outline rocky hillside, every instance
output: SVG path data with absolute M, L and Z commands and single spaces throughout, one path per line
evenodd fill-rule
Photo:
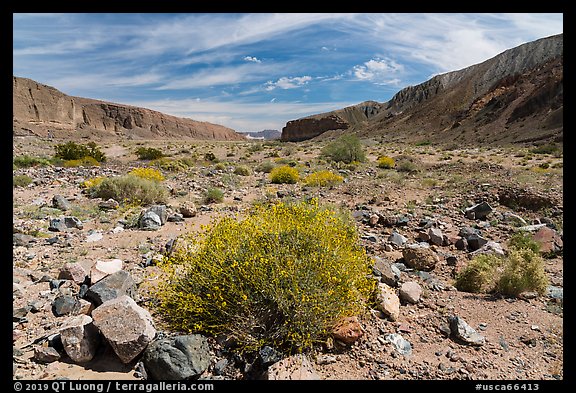
M 220 125 L 172 116 L 148 109 L 78 97 L 69 96 L 52 87 L 25 78 L 13 77 L 13 129 L 15 134 L 27 134 L 46 135 L 49 129 L 63 136 L 78 136 L 89 135 L 101 138 L 112 137 L 124 137 L 130 139 L 168 139 L 172 138 L 210 140 L 244 140 L 244 136 L 229 128 Z
M 375 136 L 380 135 L 396 140 L 494 144 L 518 143 L 540 141 L 562 141 L 563 125 L 563 34 L 527 43 L 506 51 L 484 62 L 461 70 L 439 75 L 421 84 L 402 89 L 388 102 L 381 104 L 375 103 L 369 107 L 365 103 L 337 111 L 289 122 L 283 130 L 283 140 L 299 140 L 310 139 L 328 130 L 347 129 L 365 136 Z M 365 118 L 346 116 L 346 113 L 358 113 L 353 109 L 367 108 Z M 319 124 L 323 118 L 330 118 L 333 126 L 323 128 L 313 124 L 312 119 Z

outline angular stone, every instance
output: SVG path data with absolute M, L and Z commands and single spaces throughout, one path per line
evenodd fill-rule
M 405 263 L 407 266 L 417 270 L 430 271 L 434 269 L 439 259 L 433 250 L 427 247 L 422 247 L 418 245 L 411 245 L 403 248 L 402 252 Z
M 385 336 L 385 340 L 391 343 L 394 347 L 396 351 L 402 355 L 407 356 L 411 355 L 412 351 L 411 343 L 406 340 L 399 334 L 394 333 L 392 334 L 388 334 Z
M 466 239 L 467 238 L 462 237 L 455 242 L 455 246 L 458 250 L 465 251 L 468 249 L 468 243 Z
M 178 210 L 181 215 L 185 218 L 189 218 L 194 217 L 197 215 L 197 209 L 195 205 L 191 202 L 186 201 L 186 202 L 181 203 Z
M 378 223 L 380 218 L 379 215 L 375 214 L 374 214 L 370 216 L 369 221 L 369 225 L 374 226 Z
M 343 318 L 336 324 L 332 331 L 332 335 L 334 339 L 338 340 L 348 345 L 351 345 L 363 336 L 363 330 L 357 317 L 355 316 Z
M 399 247 L 403 246 L 407 241 L 407 238 L 400 234 L 395 231 L 388 237 L 388 242 L 393 244 Z
M 482 202 L 480 203 L 475 205 L 471 207 L 466 209 L 465 212 L 466 217 L 470 219 L 479 219 L 484 220 L 493 210 L 491 206 L 486 202 Z
M 119 208 L 119 203 L 115 200 L 111 198 L 105 201 L 101 201 L 98 205 L 100 209 L 105 210 L 114 210 Z
M 182 214 L 178 213 L 174 213 L 174 214 L 169 215 L 167 220 L 170 222 L 183 222 L 184 220 L 184 218 Z
M 429 237 L 431 243 L 440 246 L 442 245 L 444 241 L 442 231 L 438 228 L 434 227 L 430 227 L 432 228 L 429 228 L 427 233 Z
M 153 212 L 159 216 L 161 222 L 161 226 L 165 224 L 167 220 L 167 209 L 166 205 L 152 205 L 146 210 L 149 212 Z
M 90 287 L 86 293 L 85 297 L 97 306 L 106 301 L 125 295 L 132 297 L 136 294 L 136 285 L 132 277 L 128 272 L 121 270 L 102 279 Z
M 402 284 L 399 291 L 400 299 L 413 304 L 417 303 L 420 299 L 422 292 L 422 287 L 418 283 L 411 281 Z
M 30 246 L 30 243 L 36 242 L 36 240 L 33 236 L 21 233 L 14 233 L 13 236 L 13 245 L 16 246 L 22 246 L 26 247 Z
M 540 246 L 540 253 L 555 253 L 560 252 L 563 248 L 563 241 L 561 237 L 556 230 L 550 228 L 546 226 L 541 228 L 532 236 L 533 240 L 537 242 Z
M 479 346 L 483 345 L 485 342 L 485 338 L 479 334 L 471 327 L 461 318 L 457 316 L 448 316 L 448 321 L 450 328 L 451 334 L 462 342 L 472 345 Z
M 502 256 L 506 255 L 502 247 L 499 243 L 492 241 L 488 241 L 487 243 L 483 245 L 478 249 L 472 252 L 471 251 L 471 255 L 484 254 L 493 254 Z
M 81 264 L 77 263 L 66 263 L 59 273 L 58 278 L 60 279 L 71 280 L 78 284 L 82 284 L 86 278 L 87 272 Z
M 94 284 L 106 277 L 117 272 L 121 271 L 123 267 L 123 261 L 119 259 L 112 259 L 110 260 L 98 260 L 92 267 L 90 271 L 90 280 L 92 284 Z
M 60 330 L 60 335 L 63 346 L 66 353 L 75 363 L 84 363 L 92 360 L 96 353 L 100 340 L 100 336 L 97 328 L 93 325 L 91 317 L 84 315 L 71 317 Z
M 258 352 L 260 362 L 263 367 L 267 367 L 278 361 L 282 359 L 282 354 L 273 348 L 269 346 L 263 346 Z
M 66 198 L 61 195 L 54 195 L 52 201 L 52 203 L 53 207 L 61 210 L 66 211 L 71 209 L 71 204 Z
M 66 295 L 61 295 L 56 298 L 53 303 L 52 306 L 53 313 L 57 316 L 69 315 L 75 313 L 79 310 L 80 306 L 79 302 L 74 296 Z
M 66 231 L 71 228 L 83 229 L 83 224 L 78 218 L 70 216 L 71 217 L 61 217 L 50 220 L 48 231 L 62 232 Z
M 320 377 L 313 367 L 311 363 L 304 354 L 296 354 L 275 363 L 269 367 L 265 374 L 265 380 L 320 380 Z
M 389 286 L 379 282 L 376 303 L 377 301 L 377 308 L 393 321 L 395 321 L 398 319 L 400 310 L 400 301 L 394 290 Z
M 149 230 L 155 230 L 159 229 L 162 224 L 161 218 L 154 212 L 150 211 L 145 211 L 140 216 L 138 221 L 138 225 L 140 229 Z
M 488 241 L 488 240 L 477 234 L 471 234 L 467 239 L 468 245 L 471 250 L 474 251 L 479 249 L 489 242 Z
M 49 347 L 45 347 L 42 346 L 34 348 L 34 358 L 36 362 L 43 363 L 51 363 L 60 359 L 61 355 L 55 348 Z
M 137 305 L 135 301 L 129 296 L 125 295 L 106 301 L 92 311 L 93 324 L 99 329 L 102 335 L 108 342 L 123 363 L 129 363 L 144 350 L 149 343 L 153 340 L 156 334 L 151 315 L 148 311 Z
M 98 231 L 95 231 L 91 233 L 86 237 L 86 242 L 90 243 L 99 241 L 103 239 L 103 235 L 102 233 Z
M 372 269 L 374 274 L 380 277 L 380 281 L 392 287 L 397 287 L 400 277 L 401 273 L 391 262 L 376 256 L 374 259 L 374 264 Z
M 147 372 L 151 379 L 160 380 L 183 380 L 196 379 L 210 366 L 210 360 L 209 347 L 206 338 L 197 334 L 192 335 L 183 335 L 163 339 L 152 342 L 146 349 L 143 356 L 143 363 Z

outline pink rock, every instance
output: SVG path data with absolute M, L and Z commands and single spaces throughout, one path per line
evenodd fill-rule
M 60 271 L 58 278 L 61 279 L 72 280 L 79 284 L 83 283 L 87 274 L 86 270 L 78 263 L 66 263 Z
M 363 336 L 363 331 L 361 326 L 356 315 L 351 317 L 346 317 L 339 321 L 334 328 L 332 334 L 334 338 L 345 343 L 349 345 L 355 342 Z
M 104 278 L 111 274 L 115 273 L 123 269 L 123 264 L 122 260 L 118 259 L 111 259 L 113 260 L 102 261 L 98 260 L 95 265 L 91 269 L 90 274 L 91 284 L 94 284 Z

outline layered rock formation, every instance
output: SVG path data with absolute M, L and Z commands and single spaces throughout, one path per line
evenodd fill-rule
M 148 109 L 78 97 L 69 96 L 52 87 L 41 84 L 26 78 L 13 77 L 13 127 L 15 135 L 23 131 L 46 136 L 48 129 L 67 135 L 91 135 L 100 137 L 117 136 L 130 138 L 163 139 L 175 138 L 209 140 L 245 140 L 244 136 L 229 128 L 220 125 L 172 116 Z
M 456 71 L 436 76 L 421 84 L 404 88 L 390 100 L 382 104 L 372 104 L 364 119 L 356 117 L 345 118 L 345 114 L 356 113 L 349 108 L 310 117 L 314 118 L 336 116 L 346 120 L 348 127 L 338 127 L 363 136 L 381 136 L 387 140 L 408 141 L 428 140 L 434 142 L 469 144 L 500 144 L 530 142 L 557 142 L 563 139 L 563 35 L 560 34 L 524 44 L 506 51 L 484 62 Z M 283 130 L 282 140 L 293 140 L 294 126 L 299 121 L 290 121 Z M 300 132 L 301 140 L 317 136 L 328 130 L 318 128 L 307 133 Z

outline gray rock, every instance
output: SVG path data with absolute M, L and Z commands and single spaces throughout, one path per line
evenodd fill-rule
M 470 219 L 479 219 L 484 220 L 493 210 L 491 206 L 486 202 L 482 202 L 480 203 L 475 205 L 471 207 L 466 209 L 465 212 L 466 217 Z
M 77 263 L 66 263 L 59 273 L 58 278 L 66 280 L 72 280 L 78 284 L 82 284 L 87 276 L 87 272 L 81 264 Z
M 165 224 L 167 220 L 167 209 L 166 205 L 152 205 L 146 210 L 149 212 L 153 212 L 157 214 L 160 219 L 161 222 L 161 226 Z
M 170 215 L 167 220 L 170 222 L 183 222 L 184 220 L 184 218 L 182 214 L 178 213 L 173 213 L 175 214 Z
M 97 306 L 106 301 L 125 295 L 132 297 L 136 296 L 136 286 L 135 282 L 129 273 L 123 270 L 121 270 L 102 279 L 90 287 L 86 293 L 85 297 Z
M 391 235 L 388 238 L 388 242 L 393 244 L 399 247 L 403 246 L 407 241 L 407 238 L 395 231 L 393 231 Z
M 268 369 L 265 374 L 264 379 L 269 380 L 320 380 L 320 377 L 313 367 L 311 363 L 304 354 L 296 354 L 273 364 Z
M 36 238 L 30 235 L 25 234 L 21 233 L 14 233 L 13 236 L 13 245 L 16 246 L 23 246 L 27 247 L 31 245 L 30 243 L 37 242 Z
M 19 322 L 26 319 L 27 314 L 30 312 L 31 308 L 28 304 L 28 306 L 22 307 L 15 309 L 13 309 L 13 321 L 15 322 Z
M 60 359 L 61 355 L 55 348 L 49 347 L 45 347 L 42 346 L 34 348 L 34 358 L 36 362 L 43 363 L 51 363 Z
M 105 201 L 101 201 L 98 205 L 100 209 L 105 210 L 114 210 L 119 208 L 119 203 L 115 200 L 111 198 Z
M 53 207 L 64 211 L 70 210 L 72 206 L 70 202 L 64 197 L 60 195 L 54 195 L 52 201 L 52 203 Z
M 399 282 L 401 273 L 400 270 L 389 261 L 388 261 L 376 256 L 374 259 L 374 264 L 372 269 L 374 274 L 375 275 L 380 277 L 380 281 L 392 287 L 397 287 Z
M 262 366 L 267 367 L 278 361 L 282 360 L 282 354 L 273 348 L 269 346 L 265 346 L 260 349 L 258 353 L 260 362 Z
M 138 222 L 138 228 L 145 230 L 157 230 L 161 227 L 162 223 L 161 218 L 155 212 L 149 211 L 144 211 L 140 216 Z
M 376 303 L 379 310 L 393 321 L 395 321 L 398 319 L 400 311 L 400 301 L 394 290 L 389 286 L 379 282 L 378 286 Z
M 531 225 L 523 226 L 516 229 L 519 231 L 521 231 L 534 232 L 544 227 L 546 227 L 546 224 L 533 224 L 535 225 Z
M 80 316 L 71 317 L 60 330 L 60 336 L 65 351 L 72 361 L 79 363 L 84 363 L 92 360 L 96 353 L 100 340 L 100 336 L 97 329 L 92 323 L 92 318 L 85 315 L 78 315 Z
M 167 338 L 152 342 L 146 349 L 143 356 L 143 362 L 148 374 L 152 379 L 159 380 L 181 380 L 198 379 L 203 372 L 208 368 L 210 361 L 209 347 L 206 338 L 197 334 L 192 335 L 185 335 Z
M 439 228 L 434 227 L 430 227 L 432 228 L 429 228 L 427 234 L 429 237 L 431 243 L 440 246 L 442 245 L 444 240 L 442 232 Z
M 554 299 L 558 299 L 563 300 L 563 289 L 562 287 L 552 286 L 548 286 L 547 289 L 547 296 Z
M 471 255 L 484 254 L 493 254 L 502 256 L 506 255 L 502 247 L 499 243 L 492 241 L 488 241 L 478 249 L 472 252 Z
M 68 295 L 62 295 L 57 297 L 54 301 L 52 305 L 52 310 L 55 316 L 62 316 L 72 314 L 79 310 L 80 306 L 79 302 L 75 297 Z
M 93 231 L 93 232 L 89 234 L 86 238 L 86 242 L 90 243 L 99 241 L 103 239 L 103 235 L 101 232 L 97 231 Z
M 455 246 L 458 250 L 465 251 L 468 249 L 468 243 L 466 239 L 467 238 L 462 237 L 456 241 Z
M 406 340 L 399 334 L 387 334 L 385 337 L 386 341 L 390 342 L 394 347 L 396 351 L 402 355 L 407 356 L 411 355 L 412 351 L 411 343 Z
M 469 227 L 464 227 L 460 229 L 458 235 L 466 239 L 472 235 L 481 235 L 481 231 L 475 228 Z
M 439 259 L 433 250 L 427 247 L 423 247 L 418 245 L 411 245 L 403 248 L 402 252 L 404 260 L 406 265 L 417 270 L 430 271 L 434 269 Z
M 420 299 L 422 293 L 422 289 L 420 285 L 414 281 L 410 281 L 402 284 L 399 291 L 400 299 L 413 304 L 417 303 Z
M 468 245 L 471 250 L 474 251 L 479 249 L 489 242 L 488 241 L 488 240 L 479 235 L 475 234 L 471 234 L 467 239 Z
M 485 342 L 485 338 L 479 334 L 471 327 L 461 318 L 457 316 L 448 316 L 448 322 L 450 326 L 451 334 L 460 341 L 470 345 L 479 346 L 483 345 Z
M 129 296 L 125 295 L 106 301 L 92 311 L 93 324 L 99 329 L 102 336 L 106 339 L 122 362 L 127 363 L 131 362 L 135 357 L 139 355 L 154 338 L 156 334 L 151 315 L 148 311 L 137 305 L 135 301 Z
M 219 360 L 215 363 L 213 370 L 214 375 L 220 375 L 224 374 L 224 372 L 229 363 L 228 360 L 229 359 L 224 358 Z
M 66 217 L 61 217 L 50 220 L 49 226 L 48 230 L 56 232 L 64 232 L 72 228 L 83 229 L 83 225 L 81 221 L 77 218 L 72 216 Z

